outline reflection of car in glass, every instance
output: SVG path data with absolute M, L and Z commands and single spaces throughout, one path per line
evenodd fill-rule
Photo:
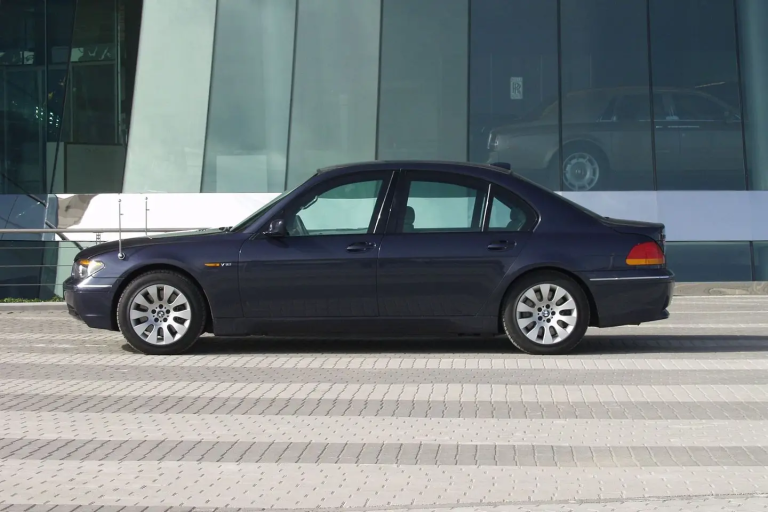
M 653 151 L 651 136 L 651 100 L 647 87 L 595 89 L 570 93 L 564 97 L 562 113 L 563 153 L 563 183 L 568 190 L 582 191 L 596 188 L 611 173 L 645 173 L 650 176 Z M 661 171 L 724 171 L 742 168 L 741 125 L 737 109 L 710 95 L 694 90 L 655 87 L 653 97 L 656 158 L 657 169 Z M 515 122 L 492 129 L 488 137 L 489 161 L 508 161 L 516 171 L 525 172 L 557 169 L 559 163 L 558 102 L 554 102 Z
M 147 354 L 172 354 L 188 350 L 204 331 L 218 335 L 441 334 L 506 334 L 517 347 L 529 353 L 551 354 L 569 351 L 581 340 L 589 326 L 607 327 L 666 319 L 674 283 L 663 254 L 664 232 L 663 224 L 605 219 L 497 165 L 413 162 L 378 162 L 325 169 L 291 192 L 284 193 L 234 228 L 124 240 L 120 257 L 118 241 L 86 248 L 75 259 L 71 277 L 65 283 L 65 298 L 71 313 L 94 328 L 121 330 L 131 346 Z

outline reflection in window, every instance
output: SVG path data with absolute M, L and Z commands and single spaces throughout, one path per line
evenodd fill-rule
M 750 248 L 749 242 L 668 242 L 665 249 L 667 265 L 675 274 L 676 279 L 681 282 L 725 282 L 752 281 L 752 270 Z
M 0 3 L 0 194 L 45 194 L 50 190 L 55 151 L 62 123 L 68 57 L 72 33 L 72 18 L 74 10 L 74 0 L 49 1 L 41 0 L 11 0 Z
M 466 160 L 467 75 L 468 0 L 387 0 L 383 3 L 378 159 L 419 159 Z
M 350 162 L 375 159 L 377 116 L 380 18 L 380 0 L 302 0 L 298 6 L 298 17 L 292 109 L 290 129 L 290 146 L 287 183 L 289 187 L 303 182 L 319 168 Z
M 78 0 L 75 14 L 63 112 L 62 131 L 56 155 L 56 167 L 52 182 L 52 190 L 70 193 L 91 193 L 120 192 L 122 188 L 130 110 L 138 48 L 138 33 L 143 3 L 135 0 L 121 0 L 106 2 L 99 0 Z
M 475 232 L 481 230 L 481 220 L 482 207 L 485 200 L 485 190 L 452 183 L 433 181 L 412 181 L 410 184 L 403 228 L 403 232 Z
M 648 64 L 646 0 L 561 0 L 561 44 L 563 107 L 563 156 L 562 181 L 564 190 L 653 190 L 651 105 Z
M 484 0 L 471 2 L 469 158 L 475 162 L 508 161 L 514 170 L 551 189 L 559 189 L 558 166 L 559 135 L 557 97 L 558 91 L 557 0 Z
M 234 2 L 219 2 L 217 9 L 212 75 L 203 175 L 202 192 L 281 192 L 284 188 L 287 150 L 296 2 L 292 0 L 238 0 Z
M 312 197 L 301 205 L 297 210 L 286 219 L 288 232 L 292 236 L 311 236 L 357 234 L 366 234 L 373 230 L 372 222 L 383 181 L 379 179 L 344 184 Z
M 651 42 L 654 92 L 662 96 L 668 114 L 664 117 L 655 119 L 657 182 L 659 190 L 744 190 L 746 185 L 737 58 L 736 26 L 733 0 L 650 0 L 651 14 Z

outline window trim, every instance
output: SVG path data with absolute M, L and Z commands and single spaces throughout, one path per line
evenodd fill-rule
M 441 234 L 450 235 L 483 233 L 488 211 L 488 201 L 490 189 L 493 184 L 486 180 L 458 173 L 442 171 L 431 171 L 415 169 L 402 169 L 390 209 L 390 216 L 386 228 L 386 234 L 407 235 L 424 235 Z M 444 231 L 424 231 L 404 232 L 403 228 L 408 197 L 409 197 L 410 185 L 414 181 L 423 181 L 450 184 L 475 189 L 482 194 L 481 201 L 477 201 L 473 215 L 473 222 L 475 215 L 479 215 L 479 230 L 471 231 L 448 230 Z
M 322 194 L 340 186 L 371 181 L 381 180 L 382 184 L 372 213 L 367 232 L 357 236 L 366 236 L 383 234 L 386 226 L 385 217 L 389 217 L 391 208 L 392 196 L 392 190 L 397 171 L 388 170 L 374 171 L 364 170 L 334 177 L 321 181 L 292 199 L 283 207 L 272 215 L 267 224 L 278 218 L 285 218 L 286 213 L 310 197 Z M 311 235 L 297 237 L 288 236 L 289 239 L 307 239 L 321 237 L 354 236 L 347 233 Z M 265 238 L 260 232 L 257 238 Z

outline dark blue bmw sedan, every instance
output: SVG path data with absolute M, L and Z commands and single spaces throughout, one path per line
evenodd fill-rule
M 146 354 L 179 354 L 189 349 L 204 332 L 225 336 L 260 335 L 436 335 L 441 334 L 506 335 L 515 346 L 530 354 L 560 354 L 572 350 L 582 339 L 589 326 L 608 327 L 666 319 L 674 285 L 673 275 L 665 266 L 663 224 L 604 218 L 510 172 L 507 166 L 414 161 L 361 163 L 322 169 L 302 185 L 279 196 L 236 226 L 224 228 L 112 242 L 85 249 L 75 259 L 71 277 L 65 282 L 65 297 L 70 313 L 93 328 L 121 331 L 131 346 Z

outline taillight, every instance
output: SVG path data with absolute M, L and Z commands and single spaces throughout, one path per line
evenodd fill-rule
M 665 264 L 665 257 L 663 251 L 659 245 L 655 242 L 647 242 L 641 243 L 633 247 L 626 259 L 627 265 L 634 266 L 663 265 Z

